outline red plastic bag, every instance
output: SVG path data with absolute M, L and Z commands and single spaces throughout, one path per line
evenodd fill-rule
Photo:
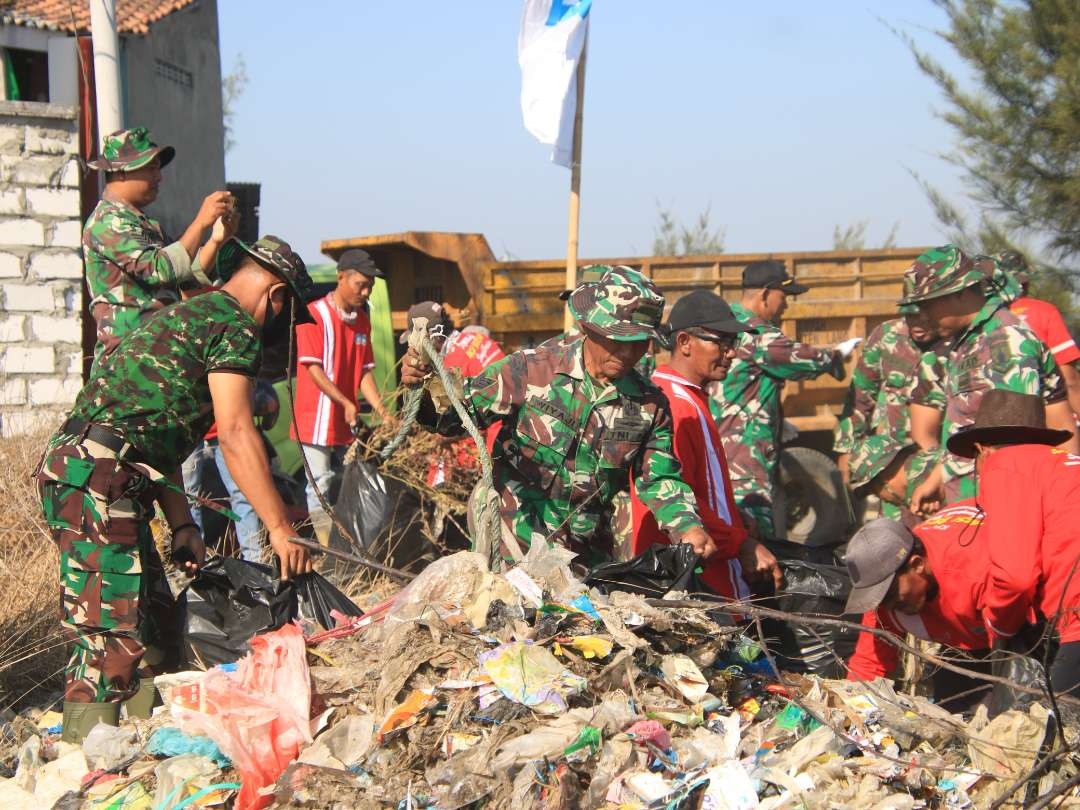
M 295 624 L 288 624 L 278 630 L 254 637 L 251 641 L 252 652 L 237 662 L 235 672 L 211 669 L 199 683 L 176 690 L 171 701 L 172 714 L 184 732 L 209 736 L 233 762 L 242 777 L 242 786 L 236 802 L 236 810 L 258 810 L 272 803 L 274 797 L 260 795 L 260 789 L 272 784 L 298 755 L 301 746 L 312 741 L 310 714 L 311 688 L 303 634 Z

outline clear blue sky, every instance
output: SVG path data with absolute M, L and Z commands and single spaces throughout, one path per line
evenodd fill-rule
M 952 147 L 952 133 L 933 113 L 941 98 L 882 19 L 915 35 L 955 67 L 929 30 L 942 24 L 943 14 L 927 0 L 754 4 L 707 0 L 594 0 L 585 106 L 581 257 L 649 254 L 659 200 L 688 222 L 710 203 L 713 223 L 725 226 L 727 252 L 829 249 L 834 226 L 868 219 L 871 247 L 879 243 L 896 222 L 900 245 L 931 244 L 942 237 L 923 193 L 907 171 L 912 168 L 950 194 L 961 191 L 955 172 L 936 155 Z M 454 2 L 383 0 L 300 3 L 219 0 L 223 72 L 243 53 L 250 82 L 237 108 L 234 149 L 226 156 L 229 180 L 262 182 L 262 230 L 288 238 L 309 262 L 318 261 L 321 239 L 414 230 L 477 231 L 486 235 L 496 254 L 531 260 L 564 256 L 569 171 L 548 162 L 549 148 L 534 141 L 521 124 L 516 41 L 521 5 L 517 0 Z

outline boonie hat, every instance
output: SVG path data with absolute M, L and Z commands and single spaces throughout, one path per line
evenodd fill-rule
M 903 306 L 949 295 L 985 281 L 992 276 L 992 263 L 986 262 L 975 263 L 972 258 L 958 247 L 950 244 L 928 250 L 919 256 L 905 273 L 904 282 L 904 296 L 898 303 Z
M 147 128 L 142 126 L 111 133 L 104 138 L 100 157 L 87 163 L 90 167 L 107 172 L 133 171 L 148 165 L 155 157 L 159 157 L 162 169 L 175 158 L 175 149 L 171 146 L 159 146 L 153 141 Z
M 355 271 L 371 278 L 385 278 L 385 272 L 376 265 L 370 254 L 360 248 L 352 248 L 343 252 L 338 260 L 337 271 Z
M 416 318 L 426 318 L 428 323 L 428 334 L 434 336 L 448 336 L 452 328 L 451 320 L 445 308 L 439 303 L 432 301 L 425 301 L 412 305 L 407 312 L 407 326 L 405 330 L 399 337 L 399 343 L 406 344 Z
M 598 281 L 581 284 L 570 295 L 568 303 L 571 314 L 583 328 L 599 333 L 615 341 L 624 342 L 640 341 L 661 338 L 659 330 L 665 301 L 657 287 L 640 272 L 625 266 L 616 266 L 609 269 Z
M 963 458 L 974 458 L 977 452 L 974 444 L 1038 444 L 1056 446 L 1069 439 L 1071 435 L 1070 431 L 1047 428 L 1045 417 L 1045 405 L 1039 396 L 1015 392 L 1003 389 L 993 389 L 983 395 L 973 424 L 959 430 L 947 439 L 946 447 L 950 452 Z
M 853 586 L 844 610 L 844 614 L 862 614 L 877 608 L 888 592 L 898 571 L 908 558 L 914 546 L 914 536 L 901 523 L 885 518 L 879 518 L 869 522 L 858 531 L 849 542 L 845 556 L 845 563 Z
M 1030 282 L 1031 278 L 1031 272 L 1029 264 L 1023 255 L 1016 250 L 1008 249 L 995 254 L 994 258 L 999 267 L 1004 271 L 1010 274 L 1021 284 L 1026 284 Z
M 867 485 L 890 465 L 900 452 L 911 446 L 911 442 L 901 442 L 890 434 L 876 434 L 866 438 L 854 447 L 849 458 L 849 486 L 855 490 Z
M 756 332 L 756 329 L 738 320 L 729 305 L 722 297 L 711 291 L 698 289 L 686 294 L 674 304 L 668 316 L 665 330 L 668 335 L 693 327 L 697 327 L 721 333 L 736 334 L 746 332 Z
M 779 289 L 790 295 L 800 295 L 811 289 L 805 285 L 798 283 L 788 274 L 785 264 L 777 260 L 762 260 L 751 263 L 744 268 L 742 276 L 742 289 Z
M 581 284 L 598 281 L 604 274 L 612 269 L 609 265 L 590 265 L 583 267 L 579 267 L 576 273 L 575 288 Z M 575 290 L 565 290 L 559 293 L 559 300 L 567 301 Z
M 235 236 L 220 247 L 217 256 L 217 276 L 226 282 L 246 258 L 250 257 L 277 276 L 289 286 L 299 305 L 296 309 L 296 323 L 315 323 L 305 304 L 313 289 L 313 283 L 300 256 L 293 251 L 287 242 L 273 235 L 265 235 L 249 246 Z

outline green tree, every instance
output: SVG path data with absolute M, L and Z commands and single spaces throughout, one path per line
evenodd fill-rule
M 662 206 L 657 202 L 658 222 L 654 230 L 653 255 L 666 256 L 710 255 L 723 253 L 724 247 L 725 229 L 721 227 L 713 228 L 710 223 L 711 206 L 707 206 L 705 210 L 699 214 L 695 223 L 690 227 L 685 226 L 674 217 L 670 209 Z
M 854 222 L 843 229 L 838 225 L 834 227 L 833 242 L 833 250 L 840 251 L 857 251 L 866 249 L 866 233 L 869 226 L 869 220 Z M 896 244 L 896 239 L 899 223 L 894 224 L 879 248 L 883 249 L 895 248 Z
M 961 82 L 908 36 L 903 34 L 921 69 L 939 88 L 947 104 L 941 115 L 958 136 L 957 150 L 942 156 L 960 168 L 971 198 L 982 210 L 975 230 L 994 242 L 998 236 L 1010 243 L 1026 236 L 1045 246 L 1051 260 L 1066 263 L 1080 255 L 1080 4 L 1074 0 L 934 0 L 947 16 L 947 27 L 935 33 L 955 51 L 970 72 L 973 81 Z

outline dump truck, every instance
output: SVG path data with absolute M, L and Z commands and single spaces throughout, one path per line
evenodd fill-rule
M 328 240 L 320 248 L 334 260 L 348 248 L 363 248 L 386 270 L 391 329 L 396 333 L 406 329 L 408 307 L 428 299 L 443 302 L 461 319 L 485 326 L 506 351 L 535 346 L 563 330 L 563 303 L 557 296 L 565 287 L 565 260 L 497 261 L 483 234 L 419 231 Z M 925 247 L 866 250 L 782 252 L 666 257 L 655 256 L 582 259 L 579 264 L 628 265 L 656 281 L 670 305 L 694 289 L 709 289 L 733 301 L 741 296 L 741 270 L 749 263 L 767 258 L 784 262 L 790 274 L 811 289 L 791 302 L 780 326 L 793 339 L 817 345 L 832 345 L 851 337 L 866 337 L 880 322 L 896 317 L 903 273 Z M 783 396 L 784 417 L 800 432 L 782 453 L 782 487 L 785 501 L 778 510 L 783 537 L 805 543 L 830 542 L 852 523 L 853 511 L 830 455 L 832 433 L 849 383 L 825 375 L 815 380 L 787 383 Z M 849 376 L 857 354 L 848 361 Z

